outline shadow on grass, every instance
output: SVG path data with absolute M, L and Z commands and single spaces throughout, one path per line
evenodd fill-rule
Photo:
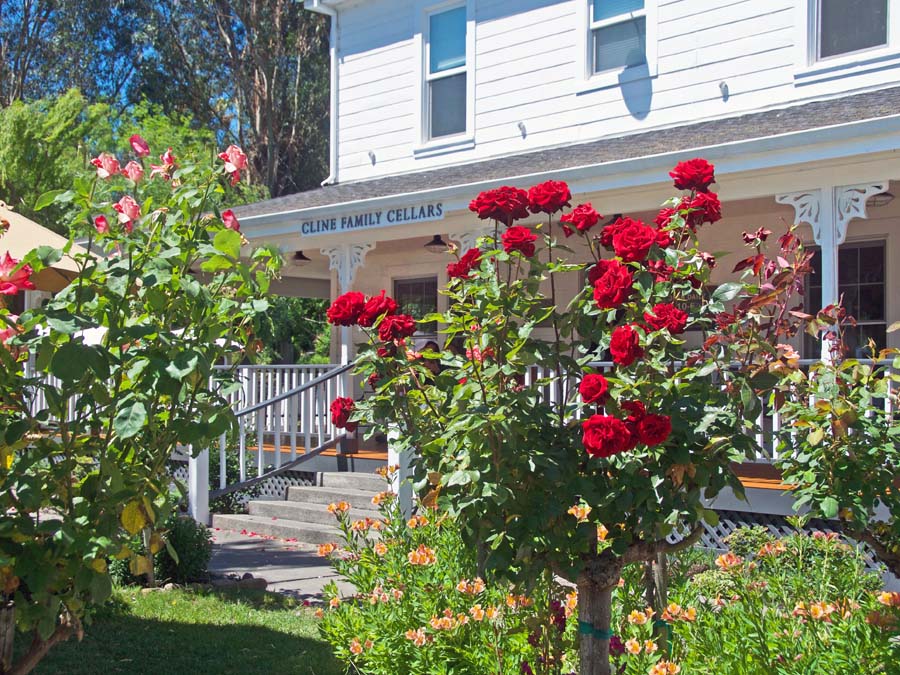
M 268 593 L 231 593 L 223 591 L 214 593 L 181 594 L 155 593 L 150 596 L 132 598 L 133 604 L 118 596 L 97 614 L 81 643 L 71 640 L 55 648 L 34 672 L 38 675 L 88 675 L 122 673 L 131 675 L 242 674 L 342 675 L 345 671 L 332 655 L 329 645 L 316 637 L 316 624 L 307 610 L 290 611 L 298 605 L 291 599 Z M 216 613 L 210 602 L 221 605 L 224 611 Z M 187 618 L 179 621 L 179 612 Z

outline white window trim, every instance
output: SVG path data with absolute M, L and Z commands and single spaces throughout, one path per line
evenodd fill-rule
M 417 0 L 416 9 L 420 22 L 413 41 L 416 54 L 414 74 L 415 80 L 416 142 L 413 148 L 413 156 L 417 159 L 474 148 L 475 144 L 475 32 L 476 28 L 474 0 L 450 0 L 436 4 L 427 0 Z M 428 99 L 428 82 L 436 77 L 429 75 L 429 19 L 432 14 L 466 6 L 466 65 L 440 74 L 439 78 L 466 72 L 466 128 L 463 133 L 439 137 L 435 139 L 428 138 L 428 122 L 429 118 Z
M 900 0 L 888 0 L 887 46 L 879 46 L 818 60 L 818 16 L 819 0 L 801 0 L 797 5 L 796 27 L 797 33 L 797 54 L 796 61 L 798 67 L 794 74 L 796 86 L 820 82 L 900 65 Z
M 644 0 L 644 10 L 630 13 L 629 19 L 645 17 L 646 27 L 646 49 L 647 73 L 641 72 L 641 68 L 630 68 L 622 70 L 613 70 L 597 73 L 593 73 L 593 46 L 592 31 L 599 27 L 620 23 L 625 20 L 617 17 L 591 23 L 591 14 L 592 0 L 578 0 L 576 18 L 579 27 L 578 34 L 578 53 L 581 57 L 576 59 L 576 85 L 578 93 L 599 89 L 608 88 L 634 81 L 656 77 L 658 73 L 658 0 Z

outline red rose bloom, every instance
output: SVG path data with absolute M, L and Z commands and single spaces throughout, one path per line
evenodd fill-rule
M 371 327 L 380 316 L 394 314 L 399 307 L 393 298 L 386 296 L 386 291 L 382 290 L 379 296 L 372 296 L 366 303 L 363 310 L 358 318 L 358 324 L 363 327 Z
M 594 299 L 600 309 L 615 309 L 622 305 L 631 295 L 633 288 L 633 276 L 628 267 L 615 260 L 601 260 L 589 271 L 588 278 L 594 289 Z
M 706 192 L 710 184 L 715 183 L 714 166 L 702 158 L 696 158 L 687 161 L 678 163 L 675 167 L 669 174 L 674 181 L 675 188 L 681 190 L 693 190 L 699 192 Z
M 619 231 L 633 222 L 631 218 L 623 218 L 621 217 L 608 224 L 602 229 L 598 239 L 601 245 L 611 251 L 613 247 L 613 238 Z
M 670 224 L 673 217 L 677 215 L 678 212 L 676 208 L 670 208 L 666 207 L 659 212 L 654 221 L 658 228 L 663 228 Z
M 469 209 L 477 214 L 480 219 L 484 220 L 493 219 L 503 223 L 508 226 L 515 220 L 528 217 L 528 195 L 523 189 L 507 186 L 482 192 L 475 199 L 470 202 Z
M 594 415 L 582 422 L 583 432 L 583 444 L 588 454 L 593 457 L 609 457 L 627 450 L 631 447 L 631 434 L 624 422 L 614 417 L 603 415 Z
M 481 253 L 479 249 L 475 248 L 469 250 L 461 257 L 459 261 L 455 263 L 451 263 L 447 265 L 447 273 L 449 278 L 453 278 L 468 279 L 471 272 L 480 265 L 481 257 Z
M 378 329 L 379 338 L 385 342 L 389 342 L 402 339 L 411 336 L 415 333 L 416 327 L 415 320 L 411 316 L 403 314 L 393 314 L 385 317 L 381 322 Z
M 688 314 L 674 305 L 662 303 L 654 306 L 652 312 L 644 312 L 644 320 L 655 330 L 667 329 L 671 335 L 677 335 L 683 333 L 687 324 L 688 318 Z
M 333 325 L 348 326 L 356 325 L 360 315 L 364 310 L 366 303 L 366 298 L 361 292 L 351 291 L 336 298 L 326 313 L 328 321 Z
M 529 188 L 528 194 L 529 208 L 532 213 L 542 213 L 552 214 L 570 205 L 571 195 L 568 185 L 562 181 L 549 180 Z
M 635 424 L 646 416 L 646 408 L 643 402 L 639 401 L 627 401 L 619 403 L 622 410 L 629 413 L 625 424 Z
M 507 253 L 518 251 L 526 257 L 533 257 L 535 254 L 535 243 L 537 236 L 526 227 L 522 226 L 511 226 L 502 234 L 501 238 L 504 249 Z
M 640 346 L 640 340 L 638 332 L 630 325 L 624 325 L 616 328 L 612 333 L 610 345 L 610 350 L 614 362 L 619 365 L 626 366 L 630 365 L 644 354 L 644 350 Z
M 561 216 L 560 221 L 566 237 L 571 236 L 575 230 L 581 233 L 585 233 L 597 224 L 601 216 L 592 206 L 589 202 L 578 206 L 569 213 Z
M 671 420 L 669 416 L 655 414 L 651 414 L 643 417 L 636 425 L 636 432 L 639 442 L 649 446 L 653 446 L 658 445 L 666 441 L 671 432 Z
M 616 255 L 626 262 L 637 262 L 645 260 L 650 249 L 657 240 L 657 231 L 638 220 L 627 219 L 627 224 L 621 227 L 613 236 L 613 247 Z
M 667 264 L 662 260 L 647 261 L 647 270 L 653 275 L 655 283 L 664 282 L 670 279 L 674 269 L 673 267 Z
M 396 345 L 392 343 L 377 348 L 376 353 L 379 358 L 387 358 L 396 356 L 397 350 Z
M 587 374 L 583 378 L 579 386 L 579 393 L 581 394 L 583 402 L 587 404 L 603 404 L 609 398 L 609 391 L 608 382 L 604 376 L 599 374 Z
M 689 212 L 684 216 L 687 223 L 693 230 L 704 223 L 714 223 L 721 219 L 722 215 L 721 210 L 721 204 L 716 194 L 711 192 L 697 193 L 692 200 L 682 200 L 681 207 Z
M 345 429 L 349 432 L 355 432 L 358 426 L 358 422 L 350 422 L 349 418 L 354 411 L 355 407 L 353 399 L 348 397 L 338 397 L 332 402 L 330 407 L 332 424 L 338 428 Z
M 674 239 L 670 232 L 660 229 L 656 229 L 656 243 L 661 249 L 665 249 L 671 247 L 674 243 Z

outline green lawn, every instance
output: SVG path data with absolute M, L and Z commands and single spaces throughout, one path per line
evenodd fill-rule
M 288 598 L 265 592 L 219 593 L 173 591 L 143 595 L 135 588 L 116 591 L 113 601 L 98 613 L 81 643 L 72 640 L 55 648 L 34 672 L 40 675 L 91 675 L 115 673 L 166 675 L 209 674 L 254 674 L 341 675 L 345 672 L 331 655 L 329 646 L 318 637 L 315 619 L 311 610 Z

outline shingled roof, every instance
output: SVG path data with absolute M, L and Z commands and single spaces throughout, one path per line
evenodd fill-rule
M 614 161 L 751 139 L 895 115 L 900 111 L 900 86 L 886 89 L 749 114 L 535 151 L 457 165 L 372 179 L 341 183 L 234 208 L 239 217 L 259 216 L 366 199 L 422 191 L 434 188 L 500 179 L 533 172 L 536 167 L 549 171 Z

